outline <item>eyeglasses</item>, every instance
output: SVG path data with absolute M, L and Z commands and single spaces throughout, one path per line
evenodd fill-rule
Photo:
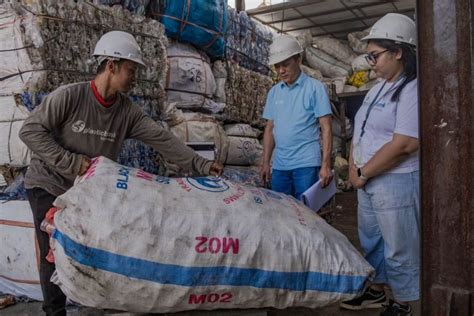
M 369 53 L 365 55 L 365 59 L 366 59 L 368 63 L 375 64 L 377 63 L 377 60 L 380 55 L 388 51 L 388 49 L 382 51 L 374 53 Z

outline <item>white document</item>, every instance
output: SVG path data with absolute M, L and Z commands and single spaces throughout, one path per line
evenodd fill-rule
M 336 185 L 335 180 L 334 171 L 332 171 L 333 177 L 331 181 L 327 187 L 323 188 L 321 186 L 321 180 L 318 181 L 308 189 L 301 195 L 301 199 L 304 204 L 312 210 L 317 213 L 324 204 L 328 201 L 335 195 L 336 191 Z

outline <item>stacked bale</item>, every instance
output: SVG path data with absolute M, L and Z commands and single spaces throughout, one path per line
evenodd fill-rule
M 226 107 L 224 113 L 225 119 L 232 122 L 240 122 L 262 127 L 264 123 L 262 119 L 262 114 L 266 99 L 267 92 L 269 91 L 273 84 L 271 77 L 263 75 L 259 73 L 248 70 L 234 63 L 228 63 L 228 77 L 226 83 Z
M 249 125 L 245 124 L 230 124 L 225 126 L 225 130 L 229 140 L 229 148 L 226 160 L 226 164 L 231 165 L 247 166 L 256 165 L 260 165 L 263 151 L 263 147 L 258 140 L 261 133 L 258 129 L 253 128 Z
M 162 117 L 176 135 L 183 141 L 191 143 L 212 142 L 216 147 L 215 156 L 218 161 L 225 163 L 228 156 L 229 140 L 236 142 L 235 135 L 229 138 L 224 131 L 223 124 L 230 123 L 244 123 L 261 128 L 265 124 L 261 117 L 267 93 L 272 85 L 270 70 L 267 65 L 272 33 L 260 23 L 254 21 L 244 12 L 237 13 L 233 8 L 221 9 L 222 0 L 215 0 L 198 7 L 200 1 L 196 1 L 196 6 L 192 3 L 164 1 L 150 3 L 149 15 L 163 21 L 167 34 L 171 39 L 167 54 L 169 67 L 166 78 L 165 90 L 167 95 L 161 109 Z M 228 19 L 229 25 L 225 34 L 225 56 L 215 52 L 219 46 L 223 24 Z M 205 34 L 214 34 L 216 40 L 211 44 L 203 40 Z M 179 170 L 168 163 L 170 174 L 179 174 L 185 170 Z M 174 11 L 178 7 L 182 7 L 185 18 L 176 15 Z M 197 21 L 196 17 L 201 17 L 214 14 L 214 18 L 207 17 Z M 200 34 L 193 37 L 188 35 L 198 30 Z M 238 144 L 233 142 L 231 148 L 235 149 Z M 253 141 L 261 147 L 256 137 Z M 251 164 L 257 164 L 255 156 Z
M 229 11 L 229 27 L 226 34 L 226 58 L 230 61 L 234 62 L 245 68 L 258 72 L 265 75 L 269 75 L 270 71 L 268 65 L 269 47 L 271 43 L 273 35 L 269 28 L 251 19 L 245 11 L 238 12 L 231 8 Z
M 159 22 L 134 14 L 120 6 L 103 6 L 85 1 L 25 1 L 0 5 L 0 90 L 0 120 L 2 127 L 9 131 L 7 138 L 3 132 L 0 145 L 10 155 L 21 152 L 22 158 L 2 158 L 0 164 L 12 166 L 28 165 L 28 155 L 26 148 L 17 137 L 17 133 L 26 115 L 24 109 L 33 110 L 35 106 L 39 105 L 42 97 L 62 85 L 94 79 L 97 64 L 91 57 L 95 44 L 104 33 L 113 30 L 123 30 L 133 34 L 141 47 L 146 67 L 138 69 L 136 79 L 137 83 L 130 94 L 142 107 L 152 109 L 156 112 L 152 117 L 159 119 L 160 104 L 164 101 L 164 84 L 166 69 L 166 39 L 163 26 Z M 120 162 L 127 164 L 128 160 L 140 160 L 146 165 L 150 165 L 159 157 L 151 149 L 140 143 L 134 143 L 131 149 L 125 146 Z M 13 118 L 10 110 L 16 107 Z

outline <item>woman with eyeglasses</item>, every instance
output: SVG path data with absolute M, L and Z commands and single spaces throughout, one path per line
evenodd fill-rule
M 341 303 L 342 308 L 354 310 L 385 307 L 380 315 L 411 315 L 411 307 L 409 302 L 419 300 L 420 243 L 419 172 L 418 107 L 416 57 L 416 24 L 405 15 L 389 13 L 375 23 L 370 32 L 363 40 L 368 41 L 366 58 L 376 75 L 380 80 L 368 93 L 355 118 L 355 128 L 350 157 L 350 180 L 354 187 L 358 189 L 358 224 L 359 236 L 366 260 L 375 268 L 376 274 L 372 282 L 363 295 L 352 300 Z M 392 297 L 387 301 L 386 288 L 391 289 Z

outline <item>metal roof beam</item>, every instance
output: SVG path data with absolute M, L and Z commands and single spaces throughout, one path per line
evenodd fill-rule
M 320 28 L 327 33 L 330 34 L 335 37 L 335 35 L 331 33 L 331 32 L 327 30 L 322 26 L 320 25 L 316 22 L 306 16 L 299 10 L 295 8 L 292 10 L 294 10 L 303 17 L 305 18 L 312 23 L 315 27 L 319 27 Z
M 281 11 L 308 5 L 320 3 L 321 3 L 327 0 L 304 0 L 306 1 L 296 2 L 287 2 L 259 8 L 252 9 L 246 11 L 249 16 L 259 15 L 262 14 L 269 13 L 273 13 L 279 11 Z
M 321 16 L 338 13 L 347 11 L 347 8 L 341 8 L 339 9 L 329 10 L 321 12 L 311 14 L 304 16 L 308 18 L 309 18 Z M 357 9 L 362 9 L 368 7 L 372 7 L 384 4 L 385 4 L 386 6 L 387 2 L 375 2 L 375 3 L 360 5 L 354 6 L 349 8 L 354 10 Z M 287 22 L 304 19 L 300 17 L 296 17 L 294 18 L 288 18 L 266 22 L 262 22 L 262 23 L 267 25 L 275 23 L 279 23 L 283 21 Z
M 267 26 L 275 30 L 279 33 L 281 33 L 279 29 L 272 25 L 268 24 L 267 25 Z M 253 19 L 254 19 L 259 22 L 263 24 L 265 24 L 262 20 L 254 16 L 250 17 Z
M 360 21 L 359 17 L 355 18 L 353 18 L 324 23 L 323 23 L 316 25 L 301 27 L 290 29 L 286 29 L 283 31 L 288 32 L 289 32 L 306 29 L 309 29 L 317 27 L 324 27 L 330 25 L 346 23 L 348 23 L 356 21 Z M 367 16 L 363 18 L 364 20 L 368 19 L 379 18 L 385 15 L 386 14 L 385 12 L 381 14 Z M 401 13 L 414 12 L 414 9 L 406 9 L 402 10 L 399 10 L 398 13 Z

